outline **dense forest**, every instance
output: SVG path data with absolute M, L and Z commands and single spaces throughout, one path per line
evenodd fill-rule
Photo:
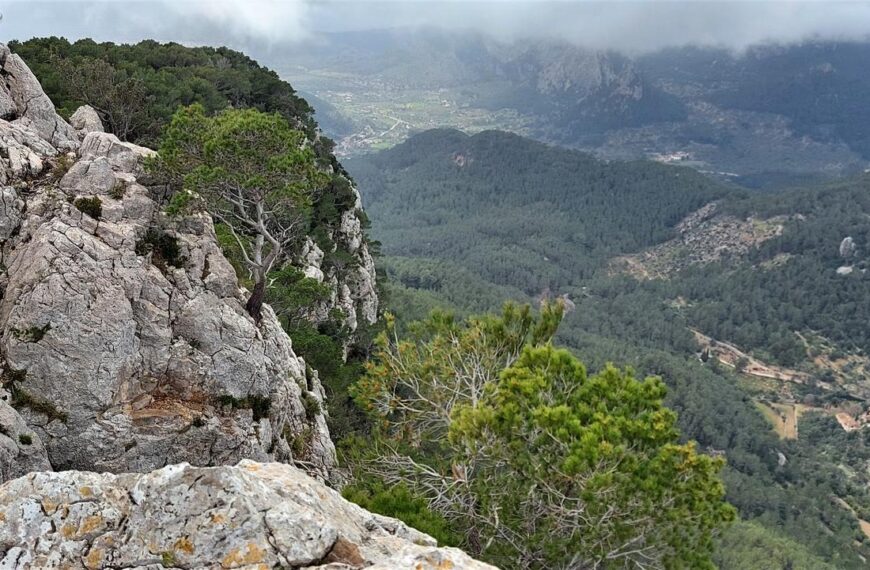
M 498 306 L 506 299 L 568 298 L 577 308 L 566 315 L 558 339 L 576 352 L 593 371 L 610 362 L 629 364 L 640 374 L 660 375 L 669 386 L 667 404 L 678 412 L 682 434 L 712 453 L 724 453 L 728 460 L 725 476 L 728 500 L 738 508 L 744 521 L 723 536 L 718 561 L 723 568 L 743 568 L 767 551 L 776 552 L 782 568 L 824 568 L 823 560 L 842 568 L 861 568 L 870 546 L 850 508 L 864 518 L 868 503 L 864 432 L 844 432 L 831 415 L 817 411 L 802 416 L 799 439 L 781 439 L 758 407 L 783 387 L 759 389 L 751 379 L 714 359 L 702 363 L 692 328 L 740 346 L 759 359 L 804 370 L 813 377 L 831 374 L 814 365 L 802 340 L 815 334 L 837 353 L 857 358 L 866 352 L 865 325 L 870 315 L 863 273 L 867 237 L 867 179 L 861 178 L 835 185 L 760 195 L 709 181 L 692 170 L 641 162 L 606 162 L 504 133 L 490 132 L 469 136 L 453 131 L 429 131 L 389 150 L 346 162 L 361 188 L 376 238 L 382 242 L 392 308 L 404 319 L 419 318 L 436 305 L 471 314 Z M 689 213 L 715 200 L 721 216 L 761 219 L 787 214 L 782 232 L 741 256 L 726 256 L 711 264 L 690 265 L 664 279 L 640 279 L 614 271 L 612 259 L 680 236 L 674 226 Z M 800 385 L 788 388 L 793 397 L 836 404 L 850 401 L 848 393 Z M 847 259 L 840 257 L 839 246 L 848 235 L 856 246 Z M 854 268 L 847 276 L 836 271 L 843 264 Z

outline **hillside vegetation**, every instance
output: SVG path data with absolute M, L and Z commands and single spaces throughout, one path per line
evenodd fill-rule
M 826 187 L 759 196 L 712 182 L 690 170 L 643 162 L 601 162 L 583 154 L 550 147 L 513 135 L 491 131 L 472 136 L 444 130 L 425 132 L 392 149 L 346 162 L 362 190 L 391 282 L 389 291 L 402 318 L 419 317 L 435 305 L 447 306 L 462 313 L 500 305 L 505 298 L 566 297 L 576 309 L 567 313 L 558 338 L 582 357 L 591 370 L 601 370 L 607 362 L 629 363 L 640 374 L 659 374 L 669 386 L 667 404 L 677 411 L 683 437 L 698 441 L 706 451 L 726 454 L 726 496 L 753 526 L 739 526 L 732 532 L 754 537 L 748 544 L 734 535 L 725 536 L 720 562 L 726 569 L 784 543 L 804 545 L 783 563 L 813 568 L 813 561 L 826 560 L 842 568 L 859 568 L 870 551 L 858 519 L 869 517 L 865 449 L 866 431 L 843 432 L 832 413 L 846 408 L 856 415 L 862 412 L 851 405 L 868 383 L 858 368 L 847 378 L 835 378 L 810 355 L 819 353 L 856 359 L 865 352 L 862 324 L 868 319 L 863 263 L 866 240 L 866 179 Z M 715 259 L 686 263 L 666 279 L 639 279 L 612 269 L 614 257 L 641 252 L 682 236 L 676 227 L 690 213 L 716 200 L 718 214 L 739 220 L 783 217 L 782 230 L 747 248 L 738 248 Z M 704 356 L 692 329 L 736 344 L 762 362 L 795 367 L 820 382 L 803 384 L 760 380 Z M 756 405 L 756 401 L 811 402 L 811 411 L 801 417 L 797 440 L 780 440 Z M 846 260 L 838 252 L 843 239 L 851 235 L 858 247 Z M 846 455 L 835 451 L 845 442 L 857 452 Z M 854 268 L 849 276 L 836 273 L 844 263 Z

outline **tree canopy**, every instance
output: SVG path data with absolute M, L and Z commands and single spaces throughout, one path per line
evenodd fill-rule
M 609 367 L 589 377 L 583 365 L 566 350 L 553 347 L 551 341 L 562 314 L 560 305 L 547 305 L 537 319 L 526 307 L 507 306 L 501 315 L 457 320 L 440 312 L 412 326 L 404 340 L 393 326 L 378 339 L 373 361 L 353 392 L 382 428 L 380 443 L 351 462 L 360 470 L 385 483 L 403 485 L 428 500 L 431 508 L 454 524 L 471 552 L 504 567 L 537 568 L 713 567 L 710 558 L 716 533 L 734 517 L 734 509 L 724 502 L 724 487 L 718 475 L 725 461 L 697 453 L 693 443 L 679 444 L 674 413 L 663 406 L 665 387 L 659 378 L 635 379 L 631 371 Z
M 263 113 L 254 109 L 228 110 L 209 117 L 200 104 L 178 110 L 167 128 L 162 139 L 155 168 L 181 187 L 170 203 L 170 211 L 180 210 L 199 197 L 210 214 L 228 229 L 255 284 L 247 309 L 259 321 L 268 273 L 287 258 L 291 247 L 298 243 L 307 230 L 314 197 L 328 182 L 329 176 L 319 169 L 312 149 L 306 145 L 306 134 L 294 128 L 278 113 Z

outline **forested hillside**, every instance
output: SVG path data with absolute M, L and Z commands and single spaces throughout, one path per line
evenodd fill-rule
M 345 162 L 361 187 L 391 282 L 391 305 L 406 321 L 440 305 L 465 313 L 496 307 L 508 298 L 530 299 L 563 296 L 576 308 L 567 315 L 558 336 L 595 371 L 609 361 L 630 364 L 641 374 L 659 374 L 669 386 L 668 404 L 678 412 L 682 435 L 727 458 L 726 481 L 728 497 L 745 520 L 723 537 L 718 560 L 723 568 L 749 568 L 759 556 L 775 551 L 781 567 L 822 568 L 825 560 L 840 568 L 862 568 L 870 546 L 858 523 L 869 518 L 866 468 L 867 430 L 845 432 L 834 415 L 860 418 L 865 408 L 856 401 L 868 385 L 863 369 L 868 300 L 863 270 L 867 252 L 866 178 L 817 189 L 802 189 L 761 196 L 710 181 L 691 170 L 642 162 L 606 162 L 495 131 L 469 137 L 455 131 L 429 131 L 390 150 Z M 757 243 L 730 245 L 731 233 L 707 235 L 701 245 L 720 252 L 712 259 L 696 256 L 695 232 L 678 225 L 687 215 L 714 201 L 712 221 L 725 220 L 715 228 L 764 226 Z M 613 260 L 626 254 L 641 254 L 664 242 L 670 244 L 672 272 L 655 280 L 624 272 Z M 773 431 L 792 412 L 800 435 Z M 725 341 L 745 351 L 747 362 L 728 359 Z M 754 368 L 757 364 L 795 374 L 768 378 Z M 853 245 L 841 256 L 841 244 L 847 236 Z M 692 330 L 714 339 L 709 347 Z
M 312 139 L 317 135 L 313 109 L 290 85 L 246 55 L 228 48 L 191 47 L 148 40 L 135 44 L 98 43 L 87 38 L 71 43 L 64 38 L 50 37 L 10 43 L 10 48 L 27 62 L 62 115 L 69 116 L 79 105 L 88 104 L 95 108 L 108 129 L 124 140 L 153 146 L 178 106 L 200 103 L 210 114 L 228 107 L 247 108 L 278 113 L 302 127 Z M 328 142 L 322 149 L 321 156 L 326 157 L 332 148 Z

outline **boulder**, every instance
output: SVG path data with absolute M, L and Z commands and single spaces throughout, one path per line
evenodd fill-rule
M 0 486 L 0 542 L 0 568 L 13 570 L 29 568 L 112 569 L 152 568 L 157 569 L 267 568 L 433 570 L 494 570 L 492 566 L 474 560 L 455 548 L 438 548 L 434 539 L 394 519 L 373 514 L 343 499 L 340 494 L 291 466 L 274 463 L 258 463 L 245 460 L 233 467 L 196 468 L 186 464 L 168 466 L 147 474 L 98 474 L 86 472 L 34 473 Z
M 107 159 L 113 170 L 120 172 L 127 172 L 137 174 L 141 173 L 142 160 L 147 157 L 155 155 L 155 151 L 132 143 L 120 141 L 115 134 L 93 131 L 86 134 L 78 152 L 79 156 L 84 159 L 91 159 L 99 157 L 103 157 Z
M 846 236 L 841 242 L 839 248 L 839 255 L 843 258 L 847 259 L 855 256 L 857 252 L 857 246 L 851 236 Z
M 16 180 L 22 180 L 34 178 L 43 173 L 46 165 L 46 159 L 58 155 L 57 150 L 43 139 L 34 131 L 24 128 L 19 124 L 0 119 L 0 184 L 9 184 Z
M 70 117 L 70 124 L 78 133 L 81 139 L 88 133 L 93 132 L 104 132 L 104 128 L 98 114 L 94 108 L 88 105 L 83 105 L 76 110 Z

